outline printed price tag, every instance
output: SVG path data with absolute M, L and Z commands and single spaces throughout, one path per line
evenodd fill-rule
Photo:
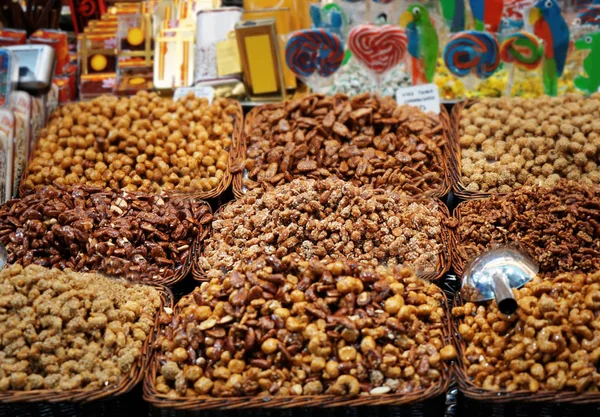
M 438 88 L 435 84 L 423 84 L 425 85 L 420 85 L 402 88 L 399 88 L 396 93 L 396 101 L 400 104 L 406 104 L 421 108 L 424 111 L 431 111 L 437 114 L 440 112 L 440 102 Z
M 194 93 L 195 98 L 206 98 L 211 104 L 214 97 L 214 91 L 213 87 L 207 86 L 199 86 L 197 87 L 181 87 L 176 89 L 174 93 L 173 99 L 177 100 L 186 96 L 190 93 Z

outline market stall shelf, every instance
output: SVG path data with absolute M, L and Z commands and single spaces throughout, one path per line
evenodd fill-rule
M 365 94 L 349 98 L 344 95 L 329 96 L 314 94 L 302 99 L 254 108 L 246 117 L 241 143 L 234 167 L 233 191 L 236 197 L 243 195 L 249 187 L 257 187 L 259 182 L 274 186 L 302 177 L 321 179 L 334 175 L 358 185 L 367 184 L 413 196 L 443 197 L 450 189 L 447 168 L 447 133 L 444 121 L 450 117 L 442 105 L 439 115 L 427 114 L 414 107 L 400 106 L 390 97 L 380 98 Z

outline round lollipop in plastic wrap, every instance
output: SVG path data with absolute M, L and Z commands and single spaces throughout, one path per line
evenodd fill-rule
M 516 72 L 518 70 L 529 75 L 535 74 L 543 59 L 543 47 L 539 39 L 530 33 L 524 32 L 518 32 L 507 36 L 500 45 L 500 55 L 503 62 L 507 64 L 508 76 L 506 95 L 508 96 L 512 95 L 513 87 L 515 82 Z
M 455 76 L 463 78 L 465 86 L 467 90 L 474 91 L 476 86 L 476 80 L 484 80 L 492 76 L 499 66 L 500 62 L 499 45 L 494 35 L 488 32 L 474 31 L 465 31 L 456 34 L 451 37 L 444 50 L 443 56 L 444 62 L 449 71 Z
M 293 33 L 286 45 L 286 63 L 289 68 L 310 87 L 315 91 L 319 91 L 330 84 L 331 77 L 340 67 L 344 59 L 344 46 L 342 41 L 339 36 L 325 29 L 308 29 Z
M 364 66 L 374 74 L 378 92 L 381 92 L 382 76 L 386 73 L 399 65 L 403 60 L 407 50 L 408 42 L 406 34 L 404 30 L 398 26 L 390 25 L 377 26 L 370 24 L 363 24 L 353 28 L 350 32 L 348 40 L 348 47 L 352 52 L 354 57 Z

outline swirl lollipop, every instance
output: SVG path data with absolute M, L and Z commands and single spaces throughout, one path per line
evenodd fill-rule
M 508 64 L 512 64 L 509 72 L 507 86 L 506 95 L 510 97 L 513 88 L 515 73 L 515 68 L 530 72 L 539 67 L 543 60 L 543 46 L 538 38 L 531 34 L 526 32 L 519 32 L 507 36 L 501 45 L 500 50 L 501 59 Z
M 526 32 L 519 32 L 509 35 L 502 43 L 500 49 L 500 55 L 502 60 L 506 63 L 512 63 L 522 69 L 534 70 L 540 65 L 543 59 L 543 47 L 538 38 L 531 34 Z
M 396 26 L 390 25 L 386 25 L 378 27 L 373 25 L 363 24 L 352 29 L 349 35 L 348 45 L 354 56 L 364 65 L 379 76 L 395 67 L 401 62 L 407 50 L 408 41 L 404 30 Z
M 443 56 L 444 62 L 449 71 L 453 74 L 459 77 L 464 77 L 470 74 L 475 74 L 478 78 L 483 79 L 489 78 L 496 70 L 500 63 L 499 47 L 496 39 L 491 33 L 476 31 L 466 31 L 454 34 L 446 46 Z
M 322 77 L 329 77 L 338 70 L 341 65 L 344 58 L 344 50 L 343 43 L 337 35 L 325 29 L 308 29 L 297 32 L 291 36 L 286 46 L 286 62 L 289 68 L 297 75 L 301 77 L 308 78 L 312 76 L 316 73 Z

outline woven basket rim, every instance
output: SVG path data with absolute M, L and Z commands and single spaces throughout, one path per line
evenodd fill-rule
M 188 191 L 184 193 L 176 190 L 162 191 L 158 194 L 171 195 L 175 193 L 188 195 L 205 200 L 219 197 L 222 193 L 228 189 L 232 181 L 231 168 L 235 156 L 239 151 L 241 140 L 244 121 L 242 105 L 237 101 L 232 99 L 221 99 L 226 101 L 227 106 L 233 105 L 236 109 L 234 116 L 233 129 L 231 137 L 232 141 L 228 154 L 228 167 L 223 177 L 216 187 L 209 191 Z M 22 197 L 34 191 L 32 190 L 25 190 L 23 186 L 24 180 L 29 176 L 31 164 L 34 158 L 35 153 L 39 145 L 39 138 L 36 138 L 36 144 L 30 153 L 26 167 L 23 171 L 20 178 L 18 193 L 19 197 Z M 40 184 L 43 185 L 57 185 L 53 183 L 49 184 Z M 122 189 L 113 189 L 116 191 L 122 191 Z M 106 187 L 111 188 L 107 183 Z
M 146 373 L 148 366 L 150 362 L 154 343 L 160 333 L 160 317 L 165 308 L 173 308 L 174 302 L 173 294 L 169 288 L 161 284 L 156 284 L 138 283 L 141 285 L 148 285 L 153 287 L 159 292 L 160 298 L 160 305 L 157 309 L 155 316 L 155 321 L 150 334 L 147 336 L 142 349 L 142 353 L 133 366 L 128 375 L 122 377 L 118 384 L 96 389 L 87 389 L 83 388 L 69 391 L 53 390 L 8 391 L 0 394 L 0 404 L 23 403 L 39 403 L 43 402 L 58 403 L 64 402 L 75 403 L 86 403 L 92 401 L 117 397 L 128 392 L 136 386 L 142 379 Z
M 423 196 L 406 196 L 402 195 L 399 197 L 415 202 L 434 202 L 439 209 L 442 215 L 441 234 L 441 239 L 440 244 L 442 246 L 438 255 L 438 268 L 434 271 L 419 274 L 419 278 L 430 281 L 435 282 L 443 278 L 445 274 L 449 271 L 452 265 L 452 254 L 454 250 L 455 234 L 454 229 L 450 225 L 452 218 L 446 205 L 438 198 Z M 192 267 L 192 275 L 195 280 L 201 282 L 207 281 L 206 271 L 200 264 L 200 259 L 204 254 L 204 242 L 212 233 L 212 226 L 200 243 L 198 252 L 194 259 Z M 218 209 L 214 214 L 213 218 L 218 217 L 229 205 L 234 204 L 238 200 L 232 200 Z
M 446 392 L 452 378 L 454 368 L 452 364 L 444 362 L 442 366 L 442 374 L 438 383 L 430 387 L 406 394 L 360 395 L 355 397 L 328 395 L 302 396 L 265 396 L 229 397 L 225 398 L 204 396 L 189 398 L 170 399 L 167 395 L 157 393 L 155 384 L 159 366 L 158 349 L 154 349 L 150 365 L 146 373 L 143 384 L 143 398 L 153 406 L 159 408 L 167 408 L 176 410 L 197 411 L 218 409 L 223 410 L 238 410 L 262 408 L 269 409 L 288 409 L 306 407 L 330 408 L 335 407 L 382 406 L 396 406 L 419 402 L 434 398 Z M 443 330 L 444 340 L 447 345 L 452 345 L 450 311 L 448 300 L 446 295 L 440 287 L 436 286 L 439 292 L 443 295 L 442 307 L 448 314 L 443 322 Z M 173 309 L 173 314 L 177 313 L 180 308 L 177 304 Z
M 493 404 L 499 404 L 520 402 L 533 403 L 542 403 L 560 404 L 564 403 L 579 404 L 589 404 L 600 405 L 600 392 L 587 392 L 579 393 L 572 391 L 558 391 L 542 390 L 535 392 L 524 390 L 513 391 L 511 392 L 505 390 L 495 391 L 487 390 L 477 386 L 472 382 L 472 378 L 467 375 L 466 366 L 463 359 L 466 348 L 466 344 L 460 335 L 458 327 L 462 321 L 452 317 L 452 313 L 450 310 L 451 329 L 453 342 L 457 353 L 457 359 L 454 363 L 454 371 L 458 385 L 460 390 L 467 398 L 479 401 L 484 401 Z M 459 290 L 456 294 L 452 307 L 456 307 L 464 305 Z
M 450 124 L 449 120 L 450 116 L 447 111 L 444 105 L 440 103 L 440 111 L 439 118 L 445 145 L 440 149 L 442 155 L 440 163 L 443 165 L 442 181 L 438 189 L 430 190 L 416 196 L 423 196 L 435 198 L 441 198 L 447 195 L 452 187 L 450 175 L 450 166 L 445 148 L 448 148 L 450 141 L 449 132 L 447 128 Z M 255 107 L 246 116 L 236 159 L 235 160 L 235 166 L 240 166 L 244 162 L 247 148 L 247 137 L 251 130 L 254 120 L 261 111 L 277 109 L 285 106 L 285 102 L 280 103 L 273 103 Z M 244 177 L 248 174 L 244 168 L 242 171 L 233 174 L 233 191 L 235 198 L 239 198 L 245 194 L 246 190 L 243 184 Z M 307 96 L 304 98 L 323 97 L 322 94 L 315 93 Z

